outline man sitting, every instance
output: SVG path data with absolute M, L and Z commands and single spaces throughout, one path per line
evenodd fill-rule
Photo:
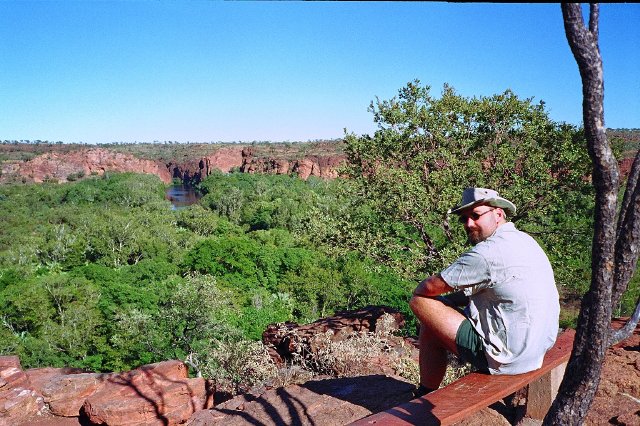
M 420 323 L 419 345 L 420 385 L 414 394 L 421 396 L 439 388 L 445 374 L 447 363 L 447 350 L 478 369 L 493 374 L 520 374 L 540 368 L 546 351 L 553 346 L 558 332 L 559 310 L 559 297 L 550 263 L 538 243 L 529 235 L 516 229 L 513 223 L 507 221 L 507 213 L 513 215 L 517 209 L 512 202 L 499 196 L 495 190 L 480 188 L 468 188 L 463 191 L 461 204 L 449 211 L 457 214 L 473 247 L 442 272 L 427 278 L 416 287 L 409 305 Z M 456 306 L 466 306 L 463 314 Z

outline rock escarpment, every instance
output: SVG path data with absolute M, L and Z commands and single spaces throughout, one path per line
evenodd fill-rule
M 342 155 L 310 155 L 297 159 L 292 160 L 269 157 L 256 157 L 251 147 L 247 147 L 242 150 L 243 161 L 241 166 L 240 171 L 247 173 L 289 174 L 295 174 L 305 180 L 312 176 L 329 179 L 338 177 L 338 168 L 346 161 L 346 157 Z
M 323 154 L 321 150 L 313 154 L 305 155 L 293 148 L 289 151 L 275 151 L 268 153 L 250 146 L 210 147 L 210 154 L 194 156 L 185 153 L 181 159 L 172 158 L 161 160 L 142 159 L 132 155 L 105 148 L 82 148 L 74 150 L 45 152 L 25 161 L 5 161 L 0 164 L 0 180 L 4 181 L 16 179 L 26 182 L 40 183 L 45 181 L 64 182 L 75 180 L 94 175 L 101 175 L 107 172 L 129 172 L 155 174 L 165 183 L 171 183 L 173 179 L 178 179 L 187 184 L 196 184 L 217 170 L 226 173 L 234 170 L 245 173 L 286 174 L 296 175 L 305 180 L 312 176 L 328 179 L 337 178 L 339 167 L 347 160 L 344 155 L 329 151 Z M 203 150 L 194 148 L 198 153 Z
M 20 162 L 7 162 L 2 164 L 2 176 L 17 175 L 27 182 L 33 182 L 40 183 L 46 181 L 65 182 L 93 175 L 101 175 L 107 172 L 130 172 L 152 174 L 156 175 L 165 183 L 171 183 L 172 177 L 163 162 L 140 159 L 133 156 L 101 148 L 91 148 L 89 149 L 81 149 L 70 152 L 50 152 L 42 154 L 28 161 Z
M 166 168 L 173 178 L 179 179 L 186 183 L 194 184 L 199 182 L 216 170 L 227 173 L 242 166 L 244 160 L 242 149 L 237 147 L 222 148 L 207 156 L 194 159 L 190 159 L 180 162 L 174 160 L 170 161 L 166 164 Z
M 258 155 L 252 147 L 233 147 L 229 148 L 221 148 L 211 155 L 196 159 L 192 159 L 181 162 L 171 161 L 166 165 L 173 178 L 181 179 L 184 183 L 196 184 L 205 178 L 216 170 L 227 173 L 234 170 L 244 173 L 274 174 L 281 175 L 296 175 L 304 180 L 314 176 L 325 179 L 332 179 L 338 177 L 338 169 L 346 160 L 346 156 L 333 154 L 321 155 L 308 155 L 295 159 L 288 159 L 275 156 Z

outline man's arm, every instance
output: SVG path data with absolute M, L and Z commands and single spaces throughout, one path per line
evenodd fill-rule
M 445 298 L 449 304 L 456 307 L 463 307 L 469 305 L 469 296 L 465 295 L 463 289 L 443 296 L 444 300 Z
M 450 292 L 454 289 L 446 283 L 439 274 L 429 277 L 421 282 L 416 288 L 413 293 L 414 296 L 423 297 L 434 297 L 446 293 Z

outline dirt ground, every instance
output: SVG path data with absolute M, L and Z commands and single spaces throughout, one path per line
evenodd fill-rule
M 598 390 L 585 422 L 586 425 L 629 425 L 640 426 L 640 328 L 636 328 L 634 335 L 617 345 L 609 349 L 606 357 Z

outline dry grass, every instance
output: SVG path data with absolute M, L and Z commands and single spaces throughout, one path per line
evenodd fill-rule
M 282 387 L 294 384 L 302 384 L 314 379 L 330 377 L 351 377 L 375 374 L 387 374 L 401 377 L 408 382 L 416 384 L 419 382 L 419 369 L 413 346 L 395 334 L 397 330 L 392 315 L 385 315 L 379 320 L 376 332 L 361 332 L 341 335 L 337 338 L 331 330 L 306 339 L 296 334 L 296 332 L 282 327 L 282 333 L 292 339 L 295 352 L 292 360 L 279 368 L 269 355 L 267 347 L 260 342 L 215 342 L 205 357 L 199 358 L 193 353 L 188 360 L 190 365 L 194 366 L 206 377 L 214 380 L 217 390 L 231 394 L 238 394 L 265 387 Z M 471 372 L 470 365 L 461 363 L 453 354 L 449 360 L 449 364 L 442 387 Z
M 283 385 L 295 383 L 302 383 L 317 375 L 336 377 L 351 377 L 364 375 L 385 373 L 399 376 L 416 385 L 419 381 L 419 367 L 414 355 L 413 347 L 402 338 L 395 335 L 396 329 L 392 315 L 384 315 L 379 321 L 376 332 L 364 332 L 341 335 L 338 339 L 331 330 L 308 339 L 304 339 L 293 331 L 283 328 L 282 331 L 293 341 L 295 351 L 293 361 L 278 372 L 280 376 L 277 382 Z M 461 363 L 453 354 L 449 360 L 449 364 L 442 386 L 446 385 L 469 373 L 471 369 L 469 364 Z

